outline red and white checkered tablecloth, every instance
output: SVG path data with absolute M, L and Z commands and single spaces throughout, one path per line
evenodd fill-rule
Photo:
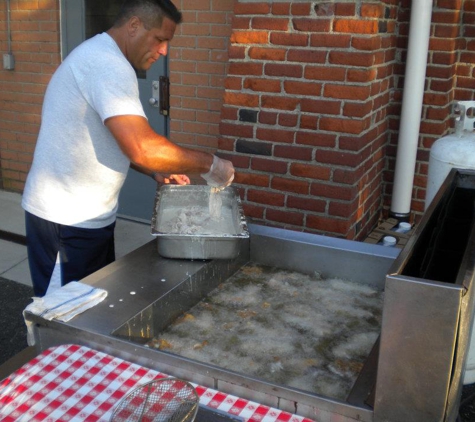
M 35 422 L 40 421 L 52 422 L 57 421 L 84 422 L 109 421 L 115 405 L 134 387 L 167 375 L 85 347 L 76 345 L 62 345 L 44 351 L 0 383 L 0 420 L 4 422 L 21 421 Z M 308 419 L 192 383 L 200 397 L 200 404 L 241 417 L 246 421 L 255 422 L 313 422 Z

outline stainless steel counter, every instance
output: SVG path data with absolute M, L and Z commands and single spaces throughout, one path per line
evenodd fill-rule
M 228 260 L 195 261 L 163 258 L 159 256 L 155 239 L 147 244 L 100 271 L 86 278 L 83 282 L 109 291 L 108 297 L 100 304 L 66 323 L 47 321 L 35 316 L 30 317 L 38 324 L 35 333 L 38 347 L 41 351 L 51 346 L 71 342 L 82 344 L 136 363 L 222 391 L 305 416 L 315 417 L 315 411 L 341 415 L 343 421 L 361 420 L 372 421 L 372 409 L 358 407 L 348 403 L 269 383 L 211 365 L 194 361 L 162 351 L 140 345 L 145 330 L 153 332 L 166 325 L 192 306 L 219 284 L 224 281 L 250 260 L 267 265 L 310 273 L 317 270 L 327 276 L 341 277 L 363 282 L 383 289 L 385 274 L 399 252 L 397 249 L 301 233 L 250 225 L 251 238 L 241 242 L 241 251 L 236 259 Z
M 456 280 L 439 280 L 427 279 L 417 273 L 421 253 L 427 248 L 435 220 L 441 220 L 440 207 L 430 207 L 420 226 L 400 254 L 399 249 L 260 226 L 249 225 L 250 238 L 242 241 L 239 257 L 229 260 L 193 261 L 159 257 L 155 240 L 81 281 L 108 291 L 109 295 L 103 302 L 67 323 L 48 321 L 32 314 L 28 317 L 36 323 L 35 336 L 39 350 L 65 343 L 78 343 L 163 372 L 231 394 L 320 421 L 350 422 L 355 421 L 377 422 L 424 421 L 453 421 L 461 390 L 461 373 L 464 369 L 468 335 L 472 328 L 473 307 L 474 231 L 468 229 L 467 244 L 460 248 L 465 257 L 460 263 L 453 264 Z M 144 346 L 142 340 L 157 332 L 195 304 L 219 284 L 227 279 L 248 261 L 310 274 L 316 270 L 326 277 L 339 277 L 377 287 L 385 292 L 381 334 L 347 400 L 338 400 L 271 383 L 239 373 Z M 454 186 L 454 181 L 445 183 L 442 190 L 449 192 Z M 462 176 L 461 180 L 465 190 L 466 179 Z

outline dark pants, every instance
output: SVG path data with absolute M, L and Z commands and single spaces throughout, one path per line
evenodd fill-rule
M 53 223 L 26 212 L 25 216 L 28 258 L 35 296 L 41 297 L 45 295 L 54 269 L 58 251 L 60 255 L 61 269 L 61 284 L 64 285 L 72 281 L 78 281 L 114 261 L 115 257 L 114 240 L 114 234 L 115 222 L 106 227 L 97 229 L 85 229 Z

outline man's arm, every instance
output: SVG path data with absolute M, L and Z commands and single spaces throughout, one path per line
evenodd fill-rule
M 121 149 L 131 162 L 134 165 L 147 170 L 151 173 L 155 172 L 165 174 L 198 173 L 206 180 L 207 184 L 213 187 L 225 187 L 231 184 L 234 177 L 234 168 L 231 162 L 205 152 L 178 146 L 154 131 L 144 117 L 133 115 L 113 116 L 106 120 L 105 124 L 117 141 Z
M 167 174 L 189 173 L 200 174 L 208 172 L 213 162 L 213 155 L 208 153 L 178 146 L 154 131 L 144 117 L 135 115 L 125 115 L 121 116 L 115 116 L 106 120 L 105 124 L 115 138 L 124 154 L 129 158 L 132 164 L 149 171 Z

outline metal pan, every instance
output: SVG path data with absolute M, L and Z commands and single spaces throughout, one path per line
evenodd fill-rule
M 249 233 L 240 198 L 236 190 L 232 187 L 228 187 L 217 193 L 213 193 L 209 186 L 197 185 L 166 185 L 160 187 L 156 193 L 151 229 L 152 235 L 157 237 L 158 253 L 165 258 L 198 259 L 233 259 L 239 254 L 241 240 L 249 238 Z M 218 205 L 219 213 L 210 212 L 210 204 L 213 212 L 217 208 L 212 205 Z

